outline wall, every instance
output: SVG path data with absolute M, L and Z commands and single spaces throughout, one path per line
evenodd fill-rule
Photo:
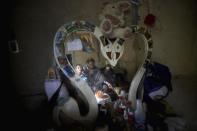
M 181 0 L 165 1 L 158 0 L 160 1 L 155 1 L 151 0 L 150 2 L 152 7 L 151 12 L 156 15 L 158 21 L 155 28 L 152 31 L 152 35 L 154 40 L 154 44 L 153 59 L 165 64 L 169 66 L 174 76 L 175 75 L 191 75 L 197 74 L 197 56 L 196 51 L 197 47 L 196 40 L 197 14 L 196 5 L 197 5 L 196 1 L 192 0 L 185 1 Z
M 47 68 L 51 65 L 53 56 L 53 40 L 55 33 L 60 26 L 66 22 L 74 20 L 79 19 L 89 20 L 90 22 L 97 23 L 97 19 L 98 13 L 101 7 L 97 6 L 102 4 L 99 2 L 97 3 L 91 0 L 82 1 L 78 2 L 61 0 L 57 1 L 50 1 L 46 0 L 38 1 L 26 1 L 20 0 L 16 2 L 11 22 L 11 27 L 15 31 L 16 35 L 21 51 L 19 54 L 10 54 L 10 70 L 12 78 L 20 93 L 29 94 L 33 93 L 42 92 L 43 90 L 43 81 L 47 72 Z

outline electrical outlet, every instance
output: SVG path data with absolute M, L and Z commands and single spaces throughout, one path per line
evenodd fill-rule
M 9 50 L 12 54 L 13 53 L 19 53 L 19 46 L 17 40 L 10 40 L 9 42 L 8 40 Z

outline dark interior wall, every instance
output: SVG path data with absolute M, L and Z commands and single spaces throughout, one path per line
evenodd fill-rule
M 197 25 L 195 24 L 197 21 L 197 8 L 196 10 L 197 2 L 194 0 L 190 0 L 186 1 L 182 0 L 177 0 L 169 1 L 171 0 L 163 1 L 158 1 L 150 0 L 151 13 L 155 14 L 157 18 L 157 25 L 152 31 L 153 38 L 154 40 L 153 59 L 169 66 L 174 76 L 175 75 L 196 75 L 197 73 L 197 64 L 196 66 L 197 60 L 197 55 L 196 50 L 197 46 L 196 41 L 196 31 Z
M 7 106 L 6 110 L 8 110 L 9 114 L 6 119 L 8 119 L 8 124 L 17 124 L 14 129 L 35 130 L 43 130 L 46 125 L 46 117 L 45 115 L 46 111 L 42 107 L 43 103 L 46 99 L 44 92 L 44 79 L 46 75 L 48 67 L 51 65 L 53 56 L 53 39 L 56 32 L 59 27 L 67 21 L 80 20 L 80 19 L 87 20 L 93 23 L 98 23 L 97 15 L 100 10 L 101 3 L 90 0 L 74 1 L 60 0 L 56 1 L 52 0 L 14 0 L 10 0 L 8 6 L 9 13 L 8 18 L 9 23 L 8 26 L 8 36 L 10 36 L 10 33 L 14 33 L 19 44 L 20 49 L 20 53 L 14 54 L 9 53 L 8 65 L 9 65 L 8 69 L 9 79 L 7 88 L 10 92 L 9 100 L 6 100 L 8 106 Z
M 83 19 L 88 20 L 94 23 L 97 23 L 97 12 L 99 8 L 99 4 L 90 0 L 83 1 L 77 2 L 59 0 L 59 1 L 46 0 L 40 1 L 26 1 L 20 0 L 16 2 L 14 10 L 14 15 L 12 19 L 12 23 L 11 27 L 12 27 L 16 35 L 16 37 L 20 46 L 21 50 L 20 54 L 11 55 L 10 59 L 12 65 L 15 64 L 11 68 L 12 76 L 15 81 L 16 85 L 20 88 L 20 92 L 24 93 L 41 92 L 43 91 L 43 81 L 46 74 L 47 69 L 50 65 L 52 61 L 53 54 L 53 50 L 52 48 L 53 44 L 53 40 L 55 33 L 60 26 L 66 22 L 79 19 Z

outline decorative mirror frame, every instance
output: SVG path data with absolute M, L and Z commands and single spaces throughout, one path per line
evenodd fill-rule
M 142 27 L 137 26 L 133 26 L 132 28 L 133 32 L 138 34 L 142 35 L 142 36 L 144 40 L 145 52 L 145 56 L 142 65 L 139 67 L 132 80 L 129 89 L 128 100 L 132 101 L 132 108 L 135 109 L 136 109 L 136 99 L 143 99 L 143 91 L 144 93 L 143 86 L 143 80 L 146 70 L 146 69 L 148 65 L 151 61 L 152 52 L 153 48 L 153 41 L 151 36 L 147 29 L 146 29 Z
M 80 116 L 79 113 L 76 119 L 80 119 L 83 123 L 84 120 L 84 125 L 87 121 L 91 122 L 95 120 L 97 116 L 98 111 L 97 102 L 95 97 L 87 82 L 83 81 L 80 77 L 76 75 L 74 70 L 64 52 L 61 48 L 62 44 L 64 44 L 65 38 L 71 33 L 77 31 L 87 31 L 94 34 L 99 41 L 101 46 L 99 47 L 102 47 L 103 41 L 102 39 L 104 36 L 98 27 L 88 22 L 82 21 L 74 21 L 70 23 L 68 23 L 60 27 L 56 33 L 54 40 L 54 55 L 57 65 L 64 74 L 71 82 L 71 83 L 74 87 L 79 89 L 86 97 L 90 106 L 89 113 L 85 116 Z M 152 53 L 153 43 L 151 36 L 145 28 L 141 28 L 137 26 L 132 26 L 131 28 L 134 34 L 135 33 L 141 34 L 145 42 L 145 56 L 143 62 L 143 63 L 138 69 L 131 83 L 129 91 L 128 98 L 133 103 L 132 105 L 135 109 L 136 97 L 137 92 L 139 92 L 138 99 L 142 99 L 143 95 L 143 88 L 138 88 L 140 84 L 141 83 L 146 70 L 146 68 L 150 61 Z M 58 58 L 60 56 L 65 57 L 68 64 L 67 63 L 68 68 L 66 68 L 59 63 Z M 121 44 L 124 45 L 123 41 Z
M 94 25 L 84 21 L 74 21 L 70 23 L 68 23 L 60 27 L 56 33 L 54 40 L 54 55 L 56 63 L 58 67 L 63 73 L 70 81 L 74 88 L 76 88 L 86 97 L 88 105 L 89 105 L 89 112 L 84 116 L 80 115 L 79 110 L 77 109 L 73 109 L 70 113 L 66 108 L 72 105 L 77 105 L 72 101 L 68 102 L 58 108 L 65 114 L 69 117 L 77 121 L 79 121 L 85 125 L 89 125 L 96 120 L 98 113 L 98 105 L 95 97 L 94 94 L 89 86 L 86 81 L 82 80 L 80 76 L 76 75 L 76 74 L 73 67 L 70 63 L 66 55 L 65 56 L 66 53 L 61 48 L 61 46 L 64 46 L 64 42 L 66 37 L 67 36 L 71 33 L 78 31 L 87 31 L 94 34 L 97 38 L 99 40 L 98 36 L 102 36 L 102 34 L 98 28 L 99 27 L 94 26 Z M 58 58 L 59 57 L 67 58 L 66 59 L 67 66 L 63 66 L 59 63 Z M 54 117 L 57 118 L 58 114 Z M 58 121 L 58 119 L 54 120 L 57 121 Z

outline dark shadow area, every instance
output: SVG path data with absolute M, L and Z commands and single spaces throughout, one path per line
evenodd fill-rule
M 16 3 L 21 1 L 11 0 L 7 0 L 2 2 L 3 9 L 3 18 L 2 22 L 3 22 L 2 26 L 3 30 L 2 29 L 3 35 L 3 40 L 1 43 L 1 56 L 3 57 L 1 63 L 1 70 L 2 68 L 1 77 L 1 87 L 2 104 L 1 106 L 3 118 L 2 116 L 3 123 L 2 125 L 3 125 L 2 129 L 5 130 L 10 130 L 31 131 L 45 131 L 48 123 L 47 118 L 46 101 L 40 102 L 42 103 L 39 107 L 34 110 L 28 110 L 25 106 L 22 100 L 26 98 L 24 97 L 36 97 L 34 96 L 20 96 L 17 92 L 17 87 L 13 78 L 13 72 L 11 72 L 12 60 L 11 58 L 13 54 L 9 52 L 8 40 L 9 41 L 16 38 L 15 37 L 13 23 L 13 19 L 14 13 L 13 11 L 16 6 Z

